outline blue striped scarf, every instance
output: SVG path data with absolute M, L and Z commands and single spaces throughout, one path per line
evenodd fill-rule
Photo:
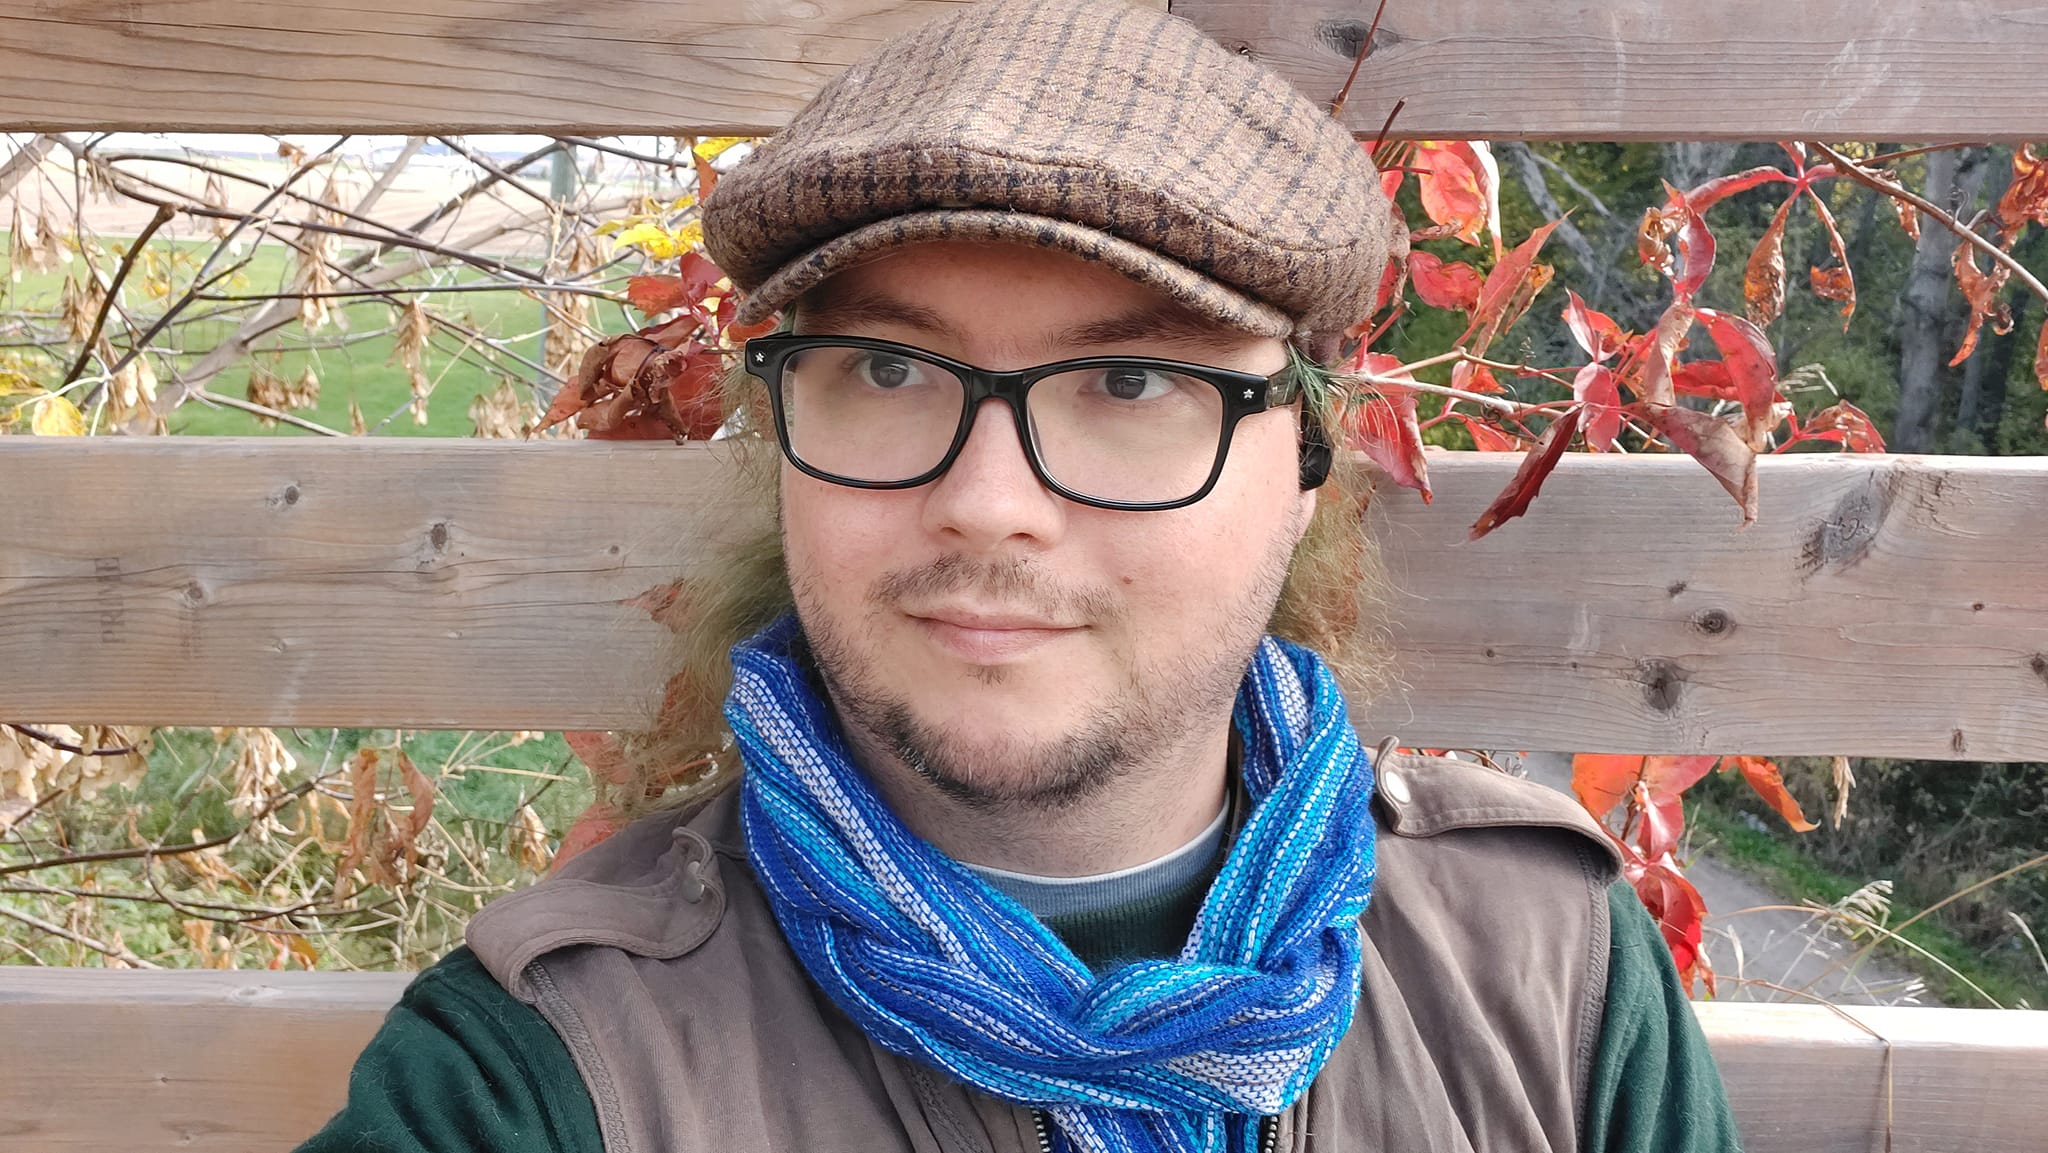
M 1033 915 L 906 828 L 851 762 L 841 736 L 793 653 L 802 636 L 792 615 L 733 648 L 735 683 L 724 709 L 744 757 L 743 818 L 751 860 L 788 942 L 814 981 L 877 1043 L 998 1097 L 1044 1109 L 1053 1119 L 1057 1146 L 1094 1153 L 1136 1153 L 1155 1150 L 1251 1153 L 1260 1115 L 1281 1112 L 1302 1094 L 1351 1023 L 1360 984 L 1359 918 L 1368 904 L 1374 876 L 1371 766 L 1349 723 L 1341 691 L 1324 663 L 1309 650 L 1271 637 L 1262 640 L 1236 700 L 1233 720 L 1243 743 L 1242 775 L 1253 805 L 1178 959 L 1138 961 L 1097 976 Z

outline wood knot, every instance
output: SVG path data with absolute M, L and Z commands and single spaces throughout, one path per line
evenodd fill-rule
M 1685 592 L 1688 587 L 1688 583 L 1683 580 L 1678 580 L 1673 582 L 1668 586 L 1666 591 L 1669 596 L 1674 598 Z
M 449 528 L 446 522 L 437 522 L 430 529 L 429 537 L 432 547 L 437 551 L 445 550 L 449 540 Z
M 1371 47 L 1374 52 L 1402 43 L 1406 39 L 1383 22 L 1375 34 L 1369 21 L 1350 19 L 1332 19 L 1322 21 L 1316 26 L 1316 38 L 1333 52 L 1348 62 L 1357 58 L 1366 45 L 1367 37 L 1371 36 Z
M 1960 755 L 1966 752 L 1966 743 L 1963 730 L 1957 728 L 1952 731 L 1950 744 L 1952 750 L 1955 754 Z
M 187 582 L 181 591 L 181 598 L 188 606 L 196 608 L 205 604 L 207 599 L 205 589 L 197 580 Z
M 1687 676 L 1684 669 L 1672 662 L 1661 659 L 1650 659 L 1639 662 L 1638 668 L 1647 703 L 1652 710 L 1659 712 L 1672 712 L 1679 703 Z
M 273 507 L 286 507 L 296 505 L 302 495 L 299 487 L 295 483 L 287 485 L 267 502 Z
M 1899 480 L 1895 473 L 1887 471 L 1872 475 L 1869 481 L 1850 492 L 1808 533 L 1801 550 L 1798 568 L 1804 577 L 1826 568 L 1845 569 L 1861 561 L 1876 539 L 1890 509 Z
M 1731 615 L 1725 609 L 1713 608 L 1699 611 L 1692 616 L 1691 623 L 1694 629 L 1704 635 L 1713 636 L 1725 635 L 1733 630 L 1734 622 Z
M 2045 682 L 2048 682 L 2048 654 L 2036 653 L 2029 659 L 2028 666 L 2031 671 Z

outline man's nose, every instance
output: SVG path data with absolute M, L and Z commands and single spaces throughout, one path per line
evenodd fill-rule
M 925 526 L 935 534 L 956 537 L 963 549 L 987 551 L 1014 539 L 1045 544 L 1057 539 L 1064 526 L 1068 503 L 1042 484 L 1032 469 L 1012 409 L 994 398 L 983 401 L 974 415 L 967 441 L 948 470 L 926 492 L 924 512 Z

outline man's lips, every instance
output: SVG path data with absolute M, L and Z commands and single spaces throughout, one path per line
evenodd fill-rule
M 969 663 L 989 664 L 1018 659 L 1062 638 L 1079 632 L 1081 628 L 1027 615 L 944 610 L 907 613 L 912 623 L 940 648 Z

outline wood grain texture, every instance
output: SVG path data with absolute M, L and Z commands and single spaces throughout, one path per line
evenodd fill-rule
M 2048 1126 L 2048 1012 L 1861 1006 L 1845 1010 L 1862 1028 L 1823 1005 L 1705 1002 L 1694 1006 L 1715 1053 L 1748 1153 L 1872 1153 L 1888 1149 L 1901 1153 L 2022 1153 L 2040 1149 Z
M 649 721 L 666 674 L 665 632 L 634 599 L 690 571 L 709 537 L 745 526 L 708 498 L 730 475 L 727 449 L 652 444 L 5 438 L 0 448 L 0 698 L 10 719 L 71 723 L 359 725 L 515 729 L 636 727 Z M 1466 529 L 1515 470 L 1515 454 L 1433 454 L 1434 505 L 1389 486 L 1369 516 L 1392 577 L 1388 612 L 1402 686 L 1360 711 L 1360 729 L 1422 746 L 1698 753 L 1833 754 L 2014 761 L 2048 754 L 2048 566 L 2048 460 L 1804 455 L 1762 461 L 1760 521 L 1745 531 L 1723 491 L 1689 458 L 1566 456 L 1529 515 L 1469 544 Z
M 136 130 L 612 133 L 761 132 L 776 130 L 826 79 L 882 39 L 948 9 L 960 0 L 783 0 L 739 6 L 696 0 L 631 0 L 602 4 L 545 4 L 529 0 L 350 0 L 166 0 L 112 5 L 101 0 L 0 0 L 0 130 Z M 1707 0 L 1688 4 L 1443 1 L 1391 6 L 1346 112 L 1355 131 L 1373 133 L 1397 99 L 1408 99 L 1397 132 L 1416 137 L 1631 139 L 2019 139 L 2041 131 L 2030 111 L 2048 105 L 2048 72 L 2035 66 L 2048 48 L 2048 12 L 2030 0 L 1971 0 L 1873 5 L 1861 0 Z M 1337 93 L 1377 0 L 1173 0 L 1170 9 L 1281 70 L 1319 100 Z
M 0 968 L 0 1132 L 0 1153 L 100 1153 L 106 1149 L 145 1153 L 203 1147 L 215 1153 L 272 1153 L 308 1137 L 344 1100 L 347 1070 L 409 978 L 407 974 L 149 972 Z M 1889 1042 L 1893 1150 L 2022 1153 L 2037 1150 L 2048 1127 L 2048 1012 L 1859 1007 L 1850 1012 Z M 1821 1006 L 1702 1002 L 1695 1006 L 1723 1073 L 1749 1153 L 1865 1153 L 1884 1148 L 1887 1045 Z
M 598 4 L 541 3 L 536 0 L 172 0 L 113 4 L 100 0 L 0 0 L 0 129 L 61 131 L 98 129 L 252 131 L 648 133 L 761 133 L 777 129 L 830 77 L 879 42 L 957 6 L 963 0 L 776 0 L 743 4 L 688 0 L 628 0 Z
M 1560 0 L 1435 0 L 1389 6 L 1346 108 L 1346 122 L 1357 133 L 1374 134 L 1398 99 L 1408 100 L 1396 123 L 1397 136 L 1461 139 L 1752 139 L 2013 140 L 2040 134 L 2039 108 L 2048 103 L 2048 72 L 2038 66 L 2048 45 L 2048 11 L 2035 0 L 1948 0 L 1911 4 L 1840 0 L 1697 0 L 1687 3 Z M 1222 41 L 1274 67 L 1319 101 L 1336 95 L 1370 26 L 1378 0 L 1174 0 L 1170 7 Z

